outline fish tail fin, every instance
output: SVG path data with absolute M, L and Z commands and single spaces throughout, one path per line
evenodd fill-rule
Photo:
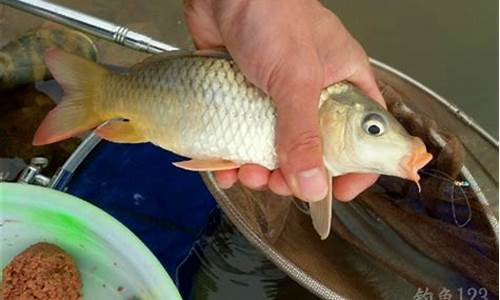
M 95 63 L 78 56 L 54 48 L 48 50 L 45 54 L 45 62 L 52 75 L 62 86 L 64 90 L 64 94 L 63 101 L 48 114 L 42 122 L 35 134 L 33 141 L 33 145 L 43 145 L 52 143 L 66 139 L 77 135 L 85 131 L 93 128 L 105 121 L 95 109 L 95 104 L 98 100 L 98 90 L 99 84 L 109 72 L 104 68 Z

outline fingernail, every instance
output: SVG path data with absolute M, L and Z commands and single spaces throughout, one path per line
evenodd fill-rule
M 218 182 L 217 184 L 219 188 L 226 190 L 227 189 L 231 188 L 233 184 L 222 183 Z
M 234 184 L 234 182 L 232 181 L 224 180 L 220 180 L 216 179 L 217 186 L 220 188 L 225 190 L 231 188 Z
M 317 201 L 321 200 L 326 197 L 328 191 L 327 182 L 324 174 L 320 168 L 315 168 L 300 172 L 296 175 L 298 186 L 300 190 L 301 195 L 308 201 Z

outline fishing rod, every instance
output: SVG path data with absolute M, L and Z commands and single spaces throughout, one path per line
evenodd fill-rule
M 179 50 L 174 46 L 155 40 L 145 35 L 132 31 L 126 27 L 115 24 L 111 22 L 94 17 L 66 7 L 41 0 L 0 0 L 0 3 L 41 17 L 73 28 L 112 42 L 137 50 L 153 54 L 168 51 Z
M 117 24 L 88 15 L 72 9 L 41 0 L 0 0 L 0 3 L 14 8 L 72 28 L 129 48 L 153 54 L 169 51 L 178 50 L 177 47 L 155 40 L 145 35 L 133 31 L 124 26 L 117 25 Z M 37 176 L 43 180 L 43 185 L 58 190 L 62 190 L 73 175 L 76 169 L 87 155 L 94 149 L 101 139 L 93 131 L 78 147 L 64 164 L 51 179 L 35 174 L 31 177 Z M 39 168 L 33 162 L 28 168 Z

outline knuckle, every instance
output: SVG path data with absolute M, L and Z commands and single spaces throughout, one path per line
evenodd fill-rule
M 201 8 L 202 9 L 206 9 L 205 1 L 201 0 L 185 0 L 183 4 L 183 9 L 185 16 L 193 16 L 199 14 Z
M 190 11 L 193 10 L 194 6 L 194 0 L 185 0 L 183 4 L 184 12 Z
M 316 88 L 321 85 L 322 81 L 322 77 L 323 69 L 320 64 L 302 64 L 295 67 L 295 71 L 290 75 L 291 82 L 298 84 L 302 88 Z
M 266 70 L 262 73 L 264 80 L 264 87 L 265 91 L 273 95 L 281 88 L 280 85 L 283 80 L 283 77 L 286 76 L 286 71 L 284 71 L 284 63 L 282 57 L 285 57 L 281 54 L 276 56 L 277 58 L 270 64 L 265 64 L 268 66 L 263 68 Z
M 291 160 L 299 160 L 302 158 L 310 156 L 311 154 L 320 153 L 322 142 L 319 133 L 311 130 L 307 130 L 299 134 L 293 139 L 291 141 L 286 143 L 281 146 L 278 152 L 279 157 L 284 159 L 283 163 L 287 163 Z
M 354 52 L 353 58 L 352 60 L 357 63 L 355 64 L 357 68 L 362 70 L 366 69 L 370 69 L 370 63 L 369 58 L 367 54 L 363 48 L 356 41 L 356 45 L 357 51 Z
M 278 97 L 287 92 L 292 92 L 297 90 L 306 91 L 318 89 L 319 90 L 322 86 L 324 73 L 322 65 L 319 61 L 318 57 L 307 54 L 302 55 L 296 54 L 290 54 L 288 50 L 288 52 L 277 57 L 281 57 L 271 64 L 270 63 L 266 77 L 266 91 L 269 92 L 271 96 Z

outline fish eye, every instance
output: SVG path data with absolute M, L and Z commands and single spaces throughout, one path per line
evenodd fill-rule
M 362 126 L 363 130 L 368 134 L 372 136 L 378 136 L 382 135 L 385 131 L 385 121 L 383 117 L 378 114 L 374 113 L 370 113 L 363 119 Z

